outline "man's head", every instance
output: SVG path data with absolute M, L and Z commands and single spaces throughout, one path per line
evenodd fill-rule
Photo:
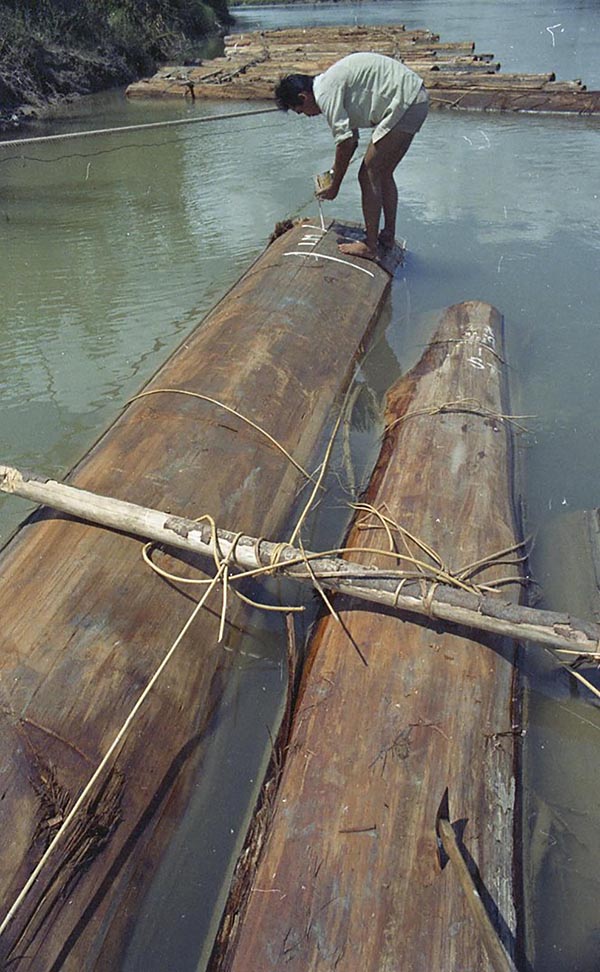
M 298 74 L 292 74 L 283 78 L 276 87 L 274 92 L 276 101 L 279 108 L 285 111 L 292 110 L 298 114 L 304 114 L 310 116 L 319 115 L 321 111 L 315 100 L 313 92 L 313 76 Z

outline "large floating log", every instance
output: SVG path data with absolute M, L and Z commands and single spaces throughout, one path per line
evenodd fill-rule
M 373 39 L 380 39 L 389 42 L 412 44 L 417 43 L 429 43 L 439 41 L 439 36 L 426 29 L 407 30 L 404 24 L 373 26 L 357 25 L 353 26 L 341 25 L 313 28 L 285 28 L 228 35 L 225 38 L 225 45 L 262 42 L 266 45 L 273 43 L 293 43 L 309 41 L 314 38 L 320 42 L 336 40 L 343 41 L 348 40 L 358 43 Z
M 370 50 L 400 58 L 411 68 L 421 74 L 431 94 L 431 107 L 443 107 L 534 112 L 562 112 L 590 114 L 600 111 L 600 92 L 587 92 L 580 81 L 556 81 L 554 74 L 500 74 L 491 54 L 475 55 L 472 41 L 444 43 L 427 31 L 406 31 L 403 27 L 384 27 L 315 28 L 257 32 L 226 37 L 225 56 L 199 66 L 190 67 L 172 66 L 160 69 L 153 77 L 133 83 L 126 91 L 130 97 L 193 97 L 211 99 L 272 99 L 274 86 L 283 75 L 290 73 L 320 74 L 338 59 L 353 51 Z
M 348 41 L 263 44 L 259 41 L 241 46 L 234 44 L 225 47 L 225 57 L 230 58 L 259 57 L 269 60 L 288 57 L 294 54 L 304 56 L 309 60 L 320 57 L 338 58 L 357 50 L 356 42 Z M 475 58 L 473 51 L 473 44 L 469 42 L 458 44 L 453 47 L 437 42 L 422 44 L 400 44 L 387 38 L 369 39 L 362 49 L 383 53 L 393 56 L 401 55 L 404 61 L 443 57 L 451 58 L 468 57 Z
M 533 690 L 526 695 L 525 706 L 529 724 L 528 740 L 524 755 L 523 816 L 526 838 L 524 852 L 525 933 L 531 965 L 540 969 L 556 967 L 557 952 L 563 969 L 576 969 L 583 961 L 594 967 L 596 950 L 594 930 L 597 926 L 598 911 L 595 893 L 584 893 L 593 886 L 600 867 L 600 853 L 596 807 L 600 807 L 600 778 L 592 768 L 596 765 L 598 712 L 585 711 L 580 692 L 560 680 L 550 659 L 546 664 L 536 665 Z M 546 604 L 559 611 L 566 602 L 584 618 L 600 621 L 600 509 L 550 512 L 537 531 L 530 561 L 536 584 L 535 593 Z M 577 901 L 576 920 L 564 921 L 564 901 Z M 577 669 L 599 687 L 597 664 L 586 669 L 578 665 Z
M 600 91 L 553 91 L 550 84 L 540 91 L 499 90 L 495 91 L 468 90 L 463 88 L 447 89 L 438 86 L 430 93 L 430 104 L 435 109 L 455 109 L 489 111 L 522 112 L 527 113 L 594 115 L 600 113 Z
M 305 69 L 304 73 L 315 74 L 327 69 L 333 62 L 348 53 L 353 53 L 350 46 L 347 51 L 339 49 L 335 51 L 324 50 L 308 51 L 303 46 L 270 51 L 267 58 L 259 48 L 232 50 L 228 51 L 225 58 L 218 58 L 203 67 L 189 70 L 190 80 L 200 81 L 211 74 L 211 68 L 216 73 L 218 68 L 225 74 L 233 68 L 245 70 L 254 65 L 262 64 L 263 68 L 280 74 L 289 73 L 289 65 L 303 62 Z M 499 62 L 493 63 L 493 58 L 477 58 L 471 54 L 449 57 L 443 53 L 424 49 L 422 52 L 411 51 L 402 57 L 403 64 L 419 73 L 425 73 L 431 70 L 465 71 L 475 73 L 492 73 L 500 69 Z M 391 54 L 384 46 L 371 45 L 369 50 L 376 53 Z
M 191 614 L 196 598 L 159 579 L 141 564 L 139 541 L 125 534 L 109 533 L 42 509 L 22 529 L 0 558 L 0 613 L 2 618 L 0 763 L 2 851 L 0 857 L 0 965 L 17 971 L 110 972 L 122 967 L 124 945 L 174 828 L 180 821 L 210 741 L 211 716 L 227 684 L 229 655 L 217 644 L 219 601 L 197 618 L 157 686 L 70 827 L 61 832 L 62 822 L 114 741 L 144 689 Z M 326 231 L 298 225 L 273 243 L 150 383 L 149 390 L 183 388 L 236 407 L 277 438 L 300 465 L 312 464 L 333 404 L 352 373 L 353 362 L 375 319 L 391 278 L 378 264 L 340 260 L 336 242 L 339 226 Z M 70 482 L 144 505 L 173 508 L 191 518 L 206 513 L 258 534 L 279 535 L 286 530 L 302 475 L 264 436 L 212 403 L 177 394 L 159 393 L 134 401 L 74 472 Z M 238 645 L 245 616 L 238 612 L 226 629 L 228 645 Z M 63 834 L 49 858 L 43 856 L 50 840 Z M 22 895 L 37 867 L 41 867 L 35 883 Z
M 568 603 L 569 609 L 577 612 L 580 617 L 596 622 L 600 622 L 600 509 L 577 510 L 548 517 L 537 532 L 532 555 L 536 579 L 545 605 L 551 605 L 553 609 L 560 610 Z
M 452 867 L 440 872 L 435 835 L 436 814 L 444 789 L 449 786 L 452 818 L 463 821 L 456 831 L 488 895 L 483 898 L 506 946 L 514 947 L 516 896 L 513 880 L 515 717 L 511 706 L 515 648 L 493 638 L 475 641 L 458 628 L 453 634 L 363 609 L 342 598 L 334 603 L 342 624 L 325 617 L 312 641 L 273 817 L 256 874 L 240 868 L 210 971 L 327 972 L 338 966 L 348 972 L 372 972 L 400 968 L 416 972 L 473 968 L 488 972 L 490 964 Z M 499 314 L 486 304 L 468 303 L 451 308 L 419 365 L 394 388 L 388 402 L 388 432 L 366 498 L 369 503 L 435 549 L 441 560 L 456 569 L 516 543 L 510 488 L 511 466 L 509 432 L 491 413 L 507 414 Z M 348 545 L 383 545 L 386 533 L 380 520 L 372 516 L 367 525 L 355 524 Z M 438 407 L 456 400 L 477 400 L 489 414 L 443 414 Z M 478 582 L 491 581 L 510 570 L 498 564 L 478 571 Z M 409 541 L 411 551 L 422 559 L 425 551 Z M 381 561 L 365 554 L 368 564 Z M 404 540 L 394 532 L 398 549 Z

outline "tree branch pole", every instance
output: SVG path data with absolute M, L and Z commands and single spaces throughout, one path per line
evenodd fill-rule
M 213 558 L 215 554 L 215 535 L 220 559 L 229 556 L 229 563 L 245 571 L 268 567 L 272 572 L 312 583 L 311 571 L 327 589 L 387 607 L 521 640 L 529 640 L 550 648 L 600 657 L 600 626 L 571 616 L 517 605 L 496 596 L 471 593 L 448 585 L 407 579 L 401 586 L 398 571 L 387 571 L 334 557 L 305 552 L 289 545 L 235 534 L 212 526 L 90 492 L 0 465 L 0 490 L 58 510 L 78 518 L 166 545 Z M 311 573 L 302 561 L 310 559 Z

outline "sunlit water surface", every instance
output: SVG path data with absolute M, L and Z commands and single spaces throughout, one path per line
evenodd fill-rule
M 184 127 L 15 149 L 0 147 L 1 461 L 60 477 L 80 458 L 135 393 L 262 249 L 275 223 L 287 214 L 314 213 L 311 175 L 331 165 L 331 139 L 323 120 L 268 114 Z M 359 376 L 371 402 L 417 359 L 429 335 L 431 311 L 458 301 L 477 297 L 495 304 L 505 316 L 513 412 L 534 416 L 520 446 L 521 487 L 527 530 L 535 531 L 566 512 L 600 505 L 600 451 L 597 446 L 600 279 L 600 242 L 598 156 L 600 122 L 591 119 L 468 113 L 433 113 L 400 168 L 399 234 L 408 238 L 408 263 L 394 281 L 383 340 Z M 535 972 L 589 972 L 600 967 L 600 924 L 594 908 L 573 903 L 598 900 L 598 727 L 596 708 L 573 691 L 565 677 L 532 663 L 531 719 L 525 742 L 527 789 L 525 835 L 535 849 L 524 860 L 533 925 L 529 952 Z M 283 689 L 282 636 L 259 618 L 255 640 L 260 658 L 240 657 L 237 678 L 224 702 L 214 749 L 199 781 L 195 802 L 151 893 L 126 963 L 126 970 L 191 970 L 204 967 L 203 945 L 223 900 L 228 862 L 235 855 L 262 768 Z M 289 25 L 394 21 L 435 29 L 447 40 L 470 39 L 499 58 L 505 70 L 550 71 L 600 87 L 597 3 L 491 2 L 407 2 L 239 9 L 238 30 Z M 54 123 L 35 126 L 37 131 L 70 131 L 180 117 L 224 114 L 258 107 L 254 104 L 128 102 L 116 91 L 68 107 Z M 375 454 L 378 422 L 371 407 L 356 408 L 352 446 L 360 482 Z M 361 219 L 354 165 L 336 201 L 327 208 L 334 216 Z M 1 498 L 0 541 L 5 541 L 29 508 L 18 500 Z M 331 511 L 321 514 L 313 530 L 315 544 L 336 542 L 344 517 Z

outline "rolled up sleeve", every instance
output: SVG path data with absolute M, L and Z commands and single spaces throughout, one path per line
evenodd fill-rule
M 345 87 L 341 85 L 319 95 L 319 106 L 331 130 L 336 145 L 349 138 L 357 138 L 358 132 L 352 126 L 345 103 Z

